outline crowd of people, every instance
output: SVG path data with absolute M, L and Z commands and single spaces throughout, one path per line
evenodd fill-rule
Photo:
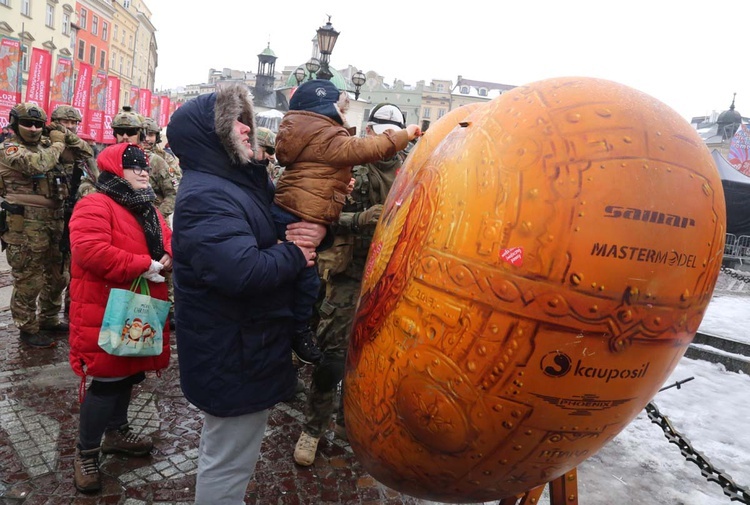
M 405 124 L 403 113 L 393 104 L 378 104 L 369 115 L 365 136 L 357 137 L 347 123 L 348 95 L 326 80 L 311 80 L 298 87 L 278 132 L 256 127 L 251 95 L 245 86 L 229 85 L 187 102 L 174 113 L 168 126 L 170 149 L 165 149 L 158 124 L 125 107 L 111 122 L 115 143 L 96 153 L 77 133 L 81 118 L 75 108 L 61 105 L 49 115 L 37 105 L 24 102 L 13 107 L 0 154 L 0 236 L 14 280 L 10 311 L 22 345 L 39 349 L 54 347 L 60 338 L 69 336 L 71 370 L 81 378 L 79 431 L 74 462 L 74 487 L 87 494 L 101 490 L 100 453 L 119 453 L 137 457 L 149 455 L 154 442 L 131 431 L 127 415 L 133 386 L 170 365 L 170 330 L 175 330 L 181 388 L 187 400 L 203 412 L 195 495 L 195 504 L 241 504 L 257 461 L 270 409 L 298 391 L 297 366 L 313 365 L 306 401 L 305 421 L 293 455 L 297 465 L 313 464 L 319 439 L 332 424 L 338 386 L 342 381 L 348 340 L 369 243 L 407 146 L 422 134 L 418 126 Z M 138 285 L 151 298 L 170 302 L 173 310 L 165 320 L 159 349 L 152 355 L 124 356 L 102 345 L 101 334 L 115 290 L 132 290 Z M 337 436 L 347 438 L 341 401 L 332 426 Z

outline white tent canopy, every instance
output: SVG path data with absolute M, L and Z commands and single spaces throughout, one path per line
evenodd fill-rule
M 256 126 L 268 128 L 275 132 L 278 132 L 278 127 L 284 115 L 284 113 L 274 109 L 266 111 L 256 114 Z

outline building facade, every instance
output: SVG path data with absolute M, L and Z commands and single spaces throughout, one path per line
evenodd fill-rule
M 21 98 L 25 99 L 26 87 L 28 79 L 28 71 L 33 47 L 43 48 L 51 53 L 54 62 L 58 56 L 72 57 L 75 38 L 73 23 L 75 16 L 76 3 L 51 0 L 0 0 L 0 37 L 8 37 L 20 40 L 22 53 L 16 70 L 22 77 Z
M 151 21 L 151 11 L 143 0 L 117 0 L 133 14 L 139 22 L 134 38 L 135 50 L 131 78 L 133 85 L 142 88 L 154 90 L 156 70 L 158 65 L 158 48 L 156 36 L 156 29 Z
M 75 8 L 77 16 L 74 25 L 75 30 L 74 55 L 76 74 L 81 62 L 91 65 L 93 72 L 101 71 L 107 72 L 109 68 L 109 50 L 112 22 L 115 10 L 112 0 L 78 0 Z

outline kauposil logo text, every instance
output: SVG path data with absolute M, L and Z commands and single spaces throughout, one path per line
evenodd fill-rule
M 589 366 L 580 359 L 573 365 L 573 360 L 565 353 L 554 351 L 543 356 L 540 362 L 540 366 L 545 375 L 555 378 L 559 378 L 567 375 L 572 371 L 574 377 L 588 379 L 601 380 L 606 383 L 617 380 L 627 380 L 640 379 L 646 376 L 650 365 L 650 362 L 642 363 L 639 367 L 626 369 L 622 368 L 606 368 L 593 366 Z

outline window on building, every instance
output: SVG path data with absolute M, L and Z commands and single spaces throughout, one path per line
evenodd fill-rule
M 21 63 L 23 71 L 26 72 L 29 70 L 29 46 L 21 44 L 21 53 L 22 51 L 21 59 Z
M 0 0 L 0 5 L 4 5 L 5 6 L 10 7 L 10 0 Z
M 101 69 L 105 69 L 106 67 L 106 52 L 103 50 L 101 50 L 100 55 L 100 67 Z
M 444 90 L 444 84 L 440 83 L 438 83 L 437 86 L 437 91 L 439 92 L 443 92 Z
M 111 58 L 110 67 L 111 69 L 115 68 L 116 62 L 116 56 L 113 51 L 113 53 L 111 53 Z
M 26 16 L 30 17 L 31 13 L 30 0 L 21 0 L 21 13 Z
M 118 25 L 114 25 L 113 38 L 113 40 L 117 40 L 118 29 Z
M 94 15 L 92 17 L 92 24 L 91 33 L 94 35 L 98 35 L 98 30 L 99 20 L 98 16 Z
M 126 9 L 130 7 L 131 3 L 131 0 L 123 0 L 123 4 Z
M 54 28 L 54 5 L 50 4 L 46 4 L 46 10 L 45 23 L 47 27 Z
M 105 41 L 107 40 L 108 36 L 108 23 L 104 21 L 102 23 L 102 40 Z
M 83 8 L 82 8 L 79 15 L 80 25 L 81 29 L 86 30 L 87 28 L 87 10 Z
M 122 76 L 123 72 L 123 57 L 124 56 L 120 55 L 119 68 L 119 72 Z
M 85 43 L 83 40 L 79 40 L 78 43 L 78 58 L 79 60 L 83 60 L 85 56 Z
M 89 60 L 90 65 L 94 65 L 96 60 L 96 53 L 97 49 L 96 46 L 91 45 L 90 47 Z
M 63 13 L 62 27 L 62 31 L 64 35 L 69 35 L 70 33 L 70 15 L 66 12 Z
M 461 86 L 460 91 L 461 94 L 469 94 L 469 87 L 467 86 Z
M 425 118 L 430 118 L 430 108 L 423 108 L 423 112 L 422 117 Z
M 479 96 L 487 96 L 487 89 L 485 88 L 480 88 L 478 91 Z
M 446 113 L 446 109 L 441 108 L 441 109 L 438 110 L 438 119 L 442 118 Z
M 121 33 L 121 44 L 125 45 L 125 30 L 123 29 Z
M 129 37 L 129 43 L 128 47 L 131 49 L 133 49 L 133 37 L 131 34 Z

